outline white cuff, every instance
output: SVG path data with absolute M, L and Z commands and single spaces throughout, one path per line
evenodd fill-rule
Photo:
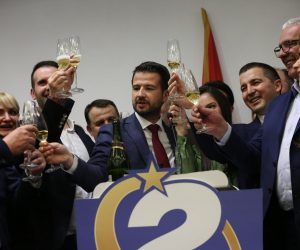
M 78 157 L 75 155 L 73 155 L 73 163 L 71 167 L 67 170 L 68 169 L 63 168 L 64 171 L 70 174 L 73 174 L 77 168 L 78 164 Z
M 215 140 L 216 142 L 219 146 L 223 146 L 226 145 L 227 141 L 228 141 L 232 131 L 232 128 L 227 122 L 228 126 L 227 130 L 223 137 L 219 140 Z

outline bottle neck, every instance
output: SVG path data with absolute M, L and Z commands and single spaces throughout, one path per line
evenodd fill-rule
M 120 121 L 119 119 L 115 119 L 113 122 L 113 142 L 122 142 L 122 140 L 120 128 Z

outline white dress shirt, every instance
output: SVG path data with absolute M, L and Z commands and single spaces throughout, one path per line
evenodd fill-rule
M 292 140 L 298 121 L 300 117 L 300 96 L 299 94 L 300 90 L 297 84 L 292 85 L 297 91 L 298 93 L 295 98 L 293 102 L 290 106 L 289 111 L 287 115 L 287 118 L 283 136 L 281 143 L 280 151 L 279 156 L 277 167 L 277 185 L 276 185 L 279 202 L 280 205 L 283 210 L 289 210 L 293 209 L 293 202 L 291 181 L 290 164 L 290 148 Z
M 68 119 L 66 123 L 67 123 L 67 127 L 63 130 L 60 138 L 62 142 L 68 149 L 72 154 L 76 155 L 82 159 L 82 160 L 87 161 L 89 160 L 89 154 L 84 144 L 80 138 L 77 134 L 74 129 L 74 122 Z M 76 188 L 75 199 L 81 199 L 90 198 L 91 194 L 86 192 L 85 190 L 80 187 L 81 186 L 76 185 Z M 76 230 L 75 224 L 74 211 L 74 205 L 73 208 L 71 216 L 70 223 L 68 231 L 68 235 L 74 234 Z
M 292 87 L 298 92 L 293 102 L 290 106 L 285 126 L 283 137 L 281 143 L 278 161 L 277 166 L 277 170 L 276 189 L 279 202 L 282 209 L 287 211 L 293 209 L 293 202 L 291 181 L 290 164 L 290 148 L 295 129 L 300 118 L 300 89 L 296 81 Z M 221 140 L 217 144 L 221 146 L 226 144 L 230 136 L 232 130 L 230 124 L 227 131 Z

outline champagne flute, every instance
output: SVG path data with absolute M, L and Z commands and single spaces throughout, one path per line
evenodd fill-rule
M 189 69 L 185 69 L 185 78 L 184 82 L 185 90 L 185 95 L 189 101 L 195 105 L 197 105 L 199 101 L 199 89 L 197 83 L 193 74 L 191 70 Z
M 172 72 L 176 72 L 179 68 L 181 63 L 181 55 L 179 43 L 177 39 L 167 40 L 167 62 Z
M 38 130 L 37 135 L 37 139 L 41 142 L 46 142 L 48 137 L 48 130 L 46 122 L 43 115 L 38 109 L 38 107 L 36 107 L 37 111 L 36 116 L 36 125 Z
M 171 72 L 175 72 L 179 74 L 181 78 L 183 76 L 182 72 L 184 72 L 184 64 L 181 63 L 181 53 L 179 43 L 177 39 L 167 40 L 167 62 Z M 183 97 L 177 92 L 175 92 L 171 95 L 170 95 L 168 99 L 172 105 L 177 100 Z M 182 116 L 181 111 L 175 119 L 175 116 L 172 120 L 174 123 L 181 122 L 182 118 Z
M 189 101 L 195 105 L 199 104 L 199 98 L 200 94 L 199 92 L 199 88 L 196 81 L 194 76 L 191 70 L 187 69 L 185 71 L 185 79 L 184 83 L 185 87 L 185 95 Z M 204 124 L 202 128 L 196 130 L 196 134 L 198 134 L 205 133 L 209 128 Z
M 56 60 L 59 66 L 59 69 L 65 69 L 69 66 L 70 62 L 70 49 L 69 40 L 66 38 L 62 39 L 58 39 L 57 45 L 57 49 Z M 63 89 L 63 90 L 55 94 L 58 97 L 64 98 L 72 96 L 72 93 Z
M 79 36 L 73 36 L 69 37 L 69 46 L 70 60 L 70 64 L 76 68 L 77 68 L 80 63 L 81 59 L 81 49 L 80 40 Z M 83 88 L 79 88 L 77 84 L 77 70 L 75 73 L 75 87 L 71 89 L 71 93 L 73 94 L 85 92 Z
M 37 123 L 38 111 L 37 106 L 35 102 L 36 101 L 31 101 L 29 100 L 24 103 L 22 115 L 20 121 L 20 125 L 27 125 L 29 124 L 37 126 L 38 122 Z M 36 164 L 32 163 L 31 160 L 32 151 L 31 150 L 27 150 L 23 153 L 25 154 L 24 161 L 20 166 L 21 168 L 25 169 L 25 173 L 29 175 L 21 180 L 26 181 L 36 181 L 41 178 L 42 174 L 38 175 L 32 175 L 32 169 L 33 171 L 36 166 L 37 168 Z

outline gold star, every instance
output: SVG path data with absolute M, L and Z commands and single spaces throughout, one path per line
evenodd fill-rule
M 169 171 L 160 171 L 160 172 L 156 169 L 153 161 L 152 160 L 149 169 L 150 170 L 146 173 L 136 173 L 145 180 L 145 184 L 144 191 L 145 192 L 151 188 L 151 187 L 155 188 L 164 193 L 164 188 L 162 184 L 162 180 L 165 176 L 169 174 Z

